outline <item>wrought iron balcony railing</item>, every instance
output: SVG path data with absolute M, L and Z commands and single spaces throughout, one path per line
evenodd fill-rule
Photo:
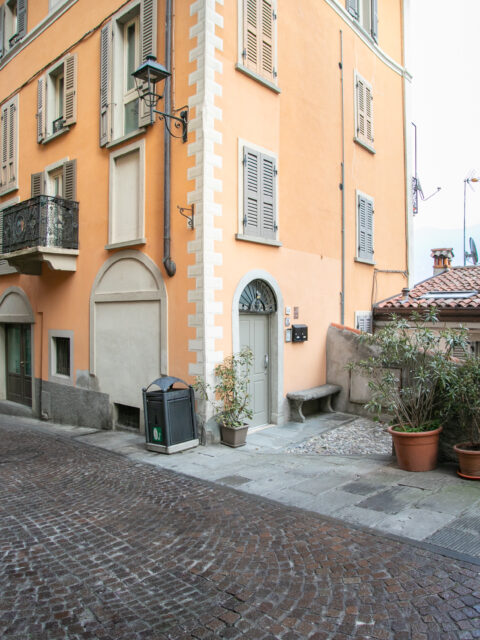
M 64 249 L 78 249 L 78 202 L 52 196 L 40 195 L 4 209 L 1 213 L 3 220 L 2 247 L 1 254 L 8 254 L 25 249 L 29 249 L 38 247 Z

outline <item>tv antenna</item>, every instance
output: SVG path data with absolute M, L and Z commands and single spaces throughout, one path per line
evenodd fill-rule
M 472 238 L 469 239 L 470 245 L 470 255 L 466 251 L 466 190 L 467 184 L 474 191 L 472 183 L 480 182 L 480 178 L 475 177 L 475 170 L 470 170 L 469 174 L 464 180 L 464 208 L 463 231 L 463 244 L 464 262 L 464 266 L 466 266 L 467 257 L 472 257 L 472 242 L 475 249 L 476 260 L 474 263 L 475 265 L 478 260 L 478 256 L 476 250 L 475 244 Z
M 411 124 L 413 125 L 415 133 L 415 148 L 414 152 L 415 170 L 415 174 L 412 178 L 413 207 L 413 213 L 414 215 L 418 214 L 418 194 L 420 194 L 421 200 L 425 202 L 431 198 L 438 193 L 441 189 L 441 187 L 437 187 L 436 191 L 429 195 L 430 196 L 425 197 L 420 181 L 418 177 L 417 164 L 417 126 L 413 121 Z
M 470 236 L 469 241 L 470 253 L 467 252 L 465 255 L 465 259 L 471 259 L 473 264 L 476 265 L 478 262 L 478 254 L 476 246 L 474 239 Z

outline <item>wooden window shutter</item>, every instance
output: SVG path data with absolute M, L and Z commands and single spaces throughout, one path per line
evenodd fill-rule
M 347 0 L 346 5 L 347 11 L 353 16 L 357 19 L 359 18 L 359 0 Z
M 76 201 L 76 175 L 77 173 L 76 160 L 66 162 L 63 166 L 63 197 L 68 200 Z
M 142 62 L 145 61 L 148 55 L 156 55 L 157 49 L 157 0 L 142 0 L 140 19 L 140 32 L 141 52 Z M 152 124 L 152 115 L 148 106 L 145 101 L 140 100 L 139 104 L 138 123 L 139 127 L 146 126 Z
M 274 79 L 274 69 L 273 65 L 274 55 L 273 49 L 274 43 L 274 33 L 273 10 L 272 2 L 268 0 L 261 0 L 260 31 L 261 35 L 260 48 L 260 73 L 265 77 L 272 80 Z
M 261 214 L 260 210 L 261 200 L 260 167 L 260 154 L 258 152 L 248 148 L 244 148 L 244 206 L 243 231 L 245 235 L 259 235 L 260 231 L 260 220 Z
M 374 140 L 373 123 L 373 98 L 372 87 L 364 79 L 357 75 L 356 78 L 356 112 L 357 120 L 356 124 L 357 128 L 356 136 L 361 139 L 369 143 L 373 144 Z
M 35 173 L 31 175 L 31 198 L 36 197 L 45 193 L 45 181 L 44 172 L 38 172 L 40 173 Z
M 356 91 L 357 113 L 357 131 L 356 135 L 360 138 L 364 138 L 366 129 L 365 124 L 366 117 L 365 114 L 365 83 L 361 78 L 357 77 L 356 84 Z
M 365 83 L 365 135 L 367 140 L 372 143 L 374 142 L 373 127 L 373 99 L 372 90 L 370 86 Z
M 27 0 L 17 0 L 17 33 L 20 38 L 24 37 L 27 32 Z
M 368 333 L 372 333 L 373 329 L 373 320 L 371 312 L 363 311 L 355 312 L 356 325 L 355 328 L 360 331 Z
M 112 116 L 112 34 L 112 25 L 111 22 L 102 28 L 100 38 L 100 146 L 104 146 L 111 140 Z
M 77 100 L 76 96 L 77 90 L 77 54 L 67 55 L 64 62 L 64 118 L 66 127 L 76 122 L 77 110 Z
M 371 35 L 375 42 L 378 42 L 378 0 L 371 0 Z
M 244 0 L 243 7 L 243 31 L 244 35 L 243 42 L 244 46 L 243 57 L 245 66 L 255 72 L 259 72 L 259 38 L 258 29 L 259 3 L 262 0 Z
M 38 79 L 37 88 L 37 115 L 36 113 L 37 121 L 37 142 L 40 143 L 46 138 L 46 126 L 47 122 L 46 103 L 46 76 L 43 76 Z
M 16 185 L 17 178 L 16 174 L 17 166 L 17 124 L 18 120 L 16 102 L 15 100 L 10 102 L 8 109 L 8 169 L 7 186 L 11 187 Z
M 369 260 L 373 260 L 374 251 L 373 246 L 373 200 L 370 199 L 362 195 L 358 195 L 358 258 Z
M 7 175 L 8 177 L 8 105 L 3 105 L 1 112 L 1 164 L 0 187 L 4 191 L 8 180 Z
M 0 6 L 0 58 L 4 55 L 5 51 L 5 46 L 6 46 L 4 34 L 4 29 L 5 19 L 4 21 L 5 13 L 5 5 Z
M 276 218 L 276 161 L 273 157 L 262 154 L 260 155 L 261 169 L 261 204 L 260 208 L 261 214 L 261 236 L 275 240 L 277 227 Z

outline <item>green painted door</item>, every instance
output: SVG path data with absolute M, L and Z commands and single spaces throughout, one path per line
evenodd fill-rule
M 249 387 L 250 399 L 250 405 L 253 411 L 253 417 L 249 424 L 253 426 L 260 426 L 270 423 L 269 380 L 269 316 L 264 314 L 242 314 L 240 316 L 240 348 L 247 346 L 251 349 L 254 355 Z
M 19 403 L 29 406 L 32 406 L 32 383 L 31 360 L 31 326 L 27 324 L 6 324 L 6 369 L 7 391 L 7 399 Z

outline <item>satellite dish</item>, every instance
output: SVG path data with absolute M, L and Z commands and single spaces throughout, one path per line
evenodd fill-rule
M 469 240 L 470 253 L 466 255 L 471 258 L 474 265 L 476 265 L 478 261 L 478 254 L 475 242 L 471 236 Z

